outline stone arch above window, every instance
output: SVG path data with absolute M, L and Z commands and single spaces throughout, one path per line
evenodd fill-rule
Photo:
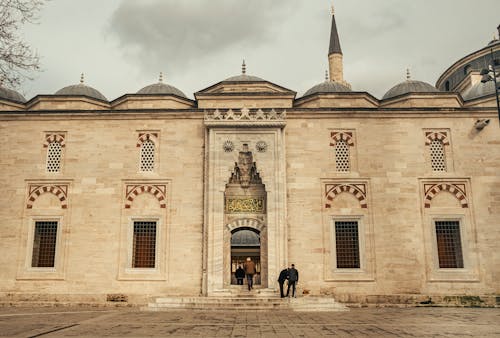
M 424 194 L 425 192 L 424 201 L 424 208 L 430 208 L 432 199 L 439 193 L 443 191 L 447 191 L 453 195 L 458 199 L 460 203 L 462 208 L 468 208 L 468 202 L 466 192 L 465 184 L 457 183 L 439 183 L 435 184 L 424 184 Z
M 428 131 L 424 133 L 426 138 L 425 145 L 430 145 L 432 141 L 436 140 L 441 141 L 443 145 L 449 145 L 450 143 L 448 137 L 448 133 L 445 131 Z
M 61 204 L 61 209 L 67 209 L 68 205 L 67 202 L 68 188 L 68 184 L 30 184 L 28 192 L 28 198 L 26 206 L 27 209 L 32 209 L 34 201 L 41 195 L 45 193 L 50 193 L 56 196 L 59 200 Z
M 149 140 L 155 144 L 156 146 L 158 143 L 158 139 L 159 135 L 158 132 L 139 132 L 139 135 L 137 140 L 136 147 L 141 147 L 143 143 L 147 140 Z
M 334 146 L 338 143 L 337 142 L 342 140 L 346 142 L 348 146 L 354 146 L 353 132 L 347 131 L 332 131 L 330 136 L 331 136 L 330 146 Z
M 60 146 L 64 148 L 65 146 L 65 138 L 66 138 L 64 133 L 46 133 L 45 136 L 45 138 L 43 146 L 44 148 L 48 148 L 50 143 L 56 142 L 60 144 Z
M 338 195 L 345 192 L 353 194 L 359 202 L 361 208 L 367 208 L 366 189 L 366 185 L 363 183 L 354 183 L 344 184 L 341 183 L 337 184 L 327 184 L 325 187 L 325 197 L 326 199 L 325 208 L 332 208 L 332 202 L 335 198 Z
M 131 185 L 126 185 L 125 208 L 130 209 L 135 197 L 143 193 L 148 193 L 153 195 L 157 199 L 160 204 L 160 208 L 166 208 L 166 185 L 162 184 L 129 184 Z

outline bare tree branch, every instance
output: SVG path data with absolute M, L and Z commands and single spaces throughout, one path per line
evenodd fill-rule
M 39 69 L 39 57 L 31 48 L 19 35 L 20 27 L 26 23 L 37 24 L 38 14 L 45 0 L 0 0 L 0 80 L 4 84 L 13 88 L 17 87 L 26 79 L 31 79 L 30 72 Z

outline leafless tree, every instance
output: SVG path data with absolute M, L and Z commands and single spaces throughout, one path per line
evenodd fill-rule
M 24 79 L 30 79 L 29 72 L 39 69 L 39 58 L 36 52 L 24 41 L 20 35 L 20 27 L 27 23 L 36 23 L 40 9 L 45 0 L 0 0 L 0 79 L 4 85 L 15 88 L 20 85 Z

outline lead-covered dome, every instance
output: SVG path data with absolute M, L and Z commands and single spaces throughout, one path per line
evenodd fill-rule
M 489 81 L 485 83 L 479 82 L 475 84 L 464 92 L 463 95 L 464 100 L 470 100 L 481 97 L 496 93 L 495 92 L 495 88 L 494 83 L 493 81 Z
M 245 74 L 239 74 L 241 75 L 232 76 L 222 81 L 225 82 L 265 82 L 267 81 L 263 79 L 256 76 L 249 75 Z
M 314 86 L 308 90 L 307 90 L 303 96 L 306 96 L 318 93 L 332 93 L 347 92 L 351 92 L 351 88 L 348 87 L 348 86 L 338 82 L 334 81 L 327 80 L 323 82 Z
M 107 101 L 106 97 L 97 90 L 91 87 L 84 84 L 84 78 L 82 73 L 80 83 L 76 85 L 71 85 L 63 88 L 57 91 L 54 95 L 80 96 L 85 96 L 104 101 Z
M 4 99 L 17 102 L 24 103 L 26 102 L 26 100 L 21 94 L 14 90 L 6 88 L 0 85 L 0 99 Z
M 411 93 L 422 93 L 427 92 L 431 93 L 440 92 L 437 88 L 428 83 L 422 81 L 412 80 L 407 80 L 396 85 L 387 91 L 383 97 L 383 99 L 387 99 L 406 94 Z
M 144 87 L 137 92 L 137 94 L 150 95 L 174 95 L 179 96 L 185 98 L 187 98 L 185 94 L 182 91 L 175 87 L 171 85 L 167 84 L 163 82 L 163 75 L 161 72 L 160 75 L 159 82 L 154 84 L 149 85 Z

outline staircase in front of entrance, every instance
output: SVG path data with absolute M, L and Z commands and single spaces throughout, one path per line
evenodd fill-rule
M 228 294 L 216 295 L 205 297 L 159 297 L 141 309 L 145 311 L 164 311 L 179 310 L 183 309 L 188 310 L 224 310 L 255 311 L 278 310 L 305 311 L 346 311 L 349 309 L 344 305 L 337 302 L 331 297 L 325 297 L 303 296 L 296 298 L 281 298 L 277 295 L 266 292 L 258 292 L 261 290 L 254 290 L 250 292 L 242 291 L 238 293 L 233 292 Z

